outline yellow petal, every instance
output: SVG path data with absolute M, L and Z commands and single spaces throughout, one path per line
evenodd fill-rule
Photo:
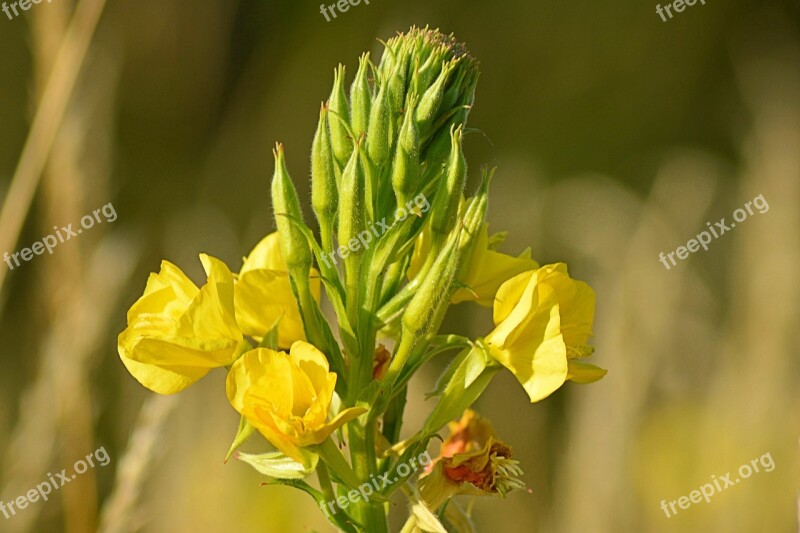
M 225 264 L 216 258 L 201 254 L 201 259 L 208 275 L 208 281 L 200 290 L 179 320 L 176 332 L 177 336 L 208 338 L 228 338 L 240 340 L 242 335 L 235 319 L 233 284 L 233 275 Z
M 537 280 L 536 275 L 536 271 L 526 271 L 515 276 L 504 282 L 498 290 L 495 297 L 493 312 L 493 320 L 496 326 L 506 320 L 517 305 L 528 287 L 531 295 Z
M 537 287 L 535 293 L 529 285 L 521 301 L 522 305 L 518 305 L 504 322 L 486 338 L 492 356 L 511 371 L 524 387 L 532 403 L 538 401 L 548 396 L 562 385 L 566 381 L 568 371 L 566 349 L 560 330 L 560 321 L 559 310 L 554 293 L 548 287 Z M 549 293 L 540 296 L 545 300 L 542 307 L 534 308 L 531 303 L 539 299 L 539 292 Z
M 298 445 L 290 438 L 286 434 L 279 431 L 270 424 L 259 422 L 269 418 L 272 415 L 257 407 L 257 412 L 255 417 L 256 421 L 254 424 L 261 434 L 277 449 L 289 457 L 305 465 L 307 458 Z
M 361 407 L 352 407 L 342 411 L 329 422 L 315 429 L 308 434 L 305 439 L 306 445 L 321 443 L 335 431 L 345 424 L 365 413 L 368 409 Z
M 138 336 L 136 329 L 129 328 L 119 336 L 120 349 L 125 349 L 128 353 L 127 357 L 141 363 L 162 366 L 195 366 L 201 368 L 210 369 L 225 366 L 232 363 L 239 343 L 235 340 L 219 338 L 205 339 L 194 337 L 162 337 Z
M 571 279 L 568 274 L 566 264 L 560 263 L 555 265 L 548 265 L 554 267 L 544 274 L 539 275 L 540 282 L 550 285 L 556 292 L 561 310 L 562 333 L 567 344 L 571 346 L 577 346 L 584 345 L 592 335 L 592 326 L 594 318 L 595 302 L 595 294 L 593 289 L 587 284 L 581 281 Z
M 206 375 L 211 369 L 192 366 L 174 366 L 170 365 L 158 366 L 142 363 L 129 358 L 125 349 L 121 345 L 120 350 L 121 360 L 133 377 L 145 387 L 159 394 L 172 394 L 182 391 Z
M 294 341 L 306 339 L 302 320 L 296 300 L 292 292 L 287 268 L 281 254 L 279 233 L 275 232 L 262 239 L 245 259 L 236 284 L 235 291 L 236 316 L 240 326 L 245 334 L 260 339 L 278 323 L 278 345 L 283 348 L 289 348 Z M 310 273 L 310 285 L 312 294 L 318 302 L 320 298 L 321 286 L 318 270 L 312 269 Z
M 162 261 L 160 273 L 150 273 L 144 293 L 131 307 L 127 315 L 129 321 L 142 314 L 163 314 L 177 320 L 199 291 L 197 287 L 178 267 L 167 261 Z
M 287 271 L 286 263 L 283 259 L 280 247 L 280 237 L 278 232 L 273 232 L 262 239 L 254 248 L 244 261 L 240 274 L 257 269 L 280 271 Z
M 228 375 L 226 385 L 228 399 L 237 411 L 250 418 L 253 414 L 255 405 L 268 403 L 288 416 L 292 409 L 294 395 L 291 362 L 286 355 L 267 348 L 257 348 L 247 352 L 234 362 Z
M 249 270 L 238 277 L 235 287 L 236 318 L 244 334 L 260 339 L 278 323 L 278 346 L 287 348 L 296 340 L 305 340 L 304 328 L 297 303 L 292 293 L 288 273 L 272 270 Z
M 328 362 L 324 354 L 313 345 L 303 341 L 297 341 L 292 344 L 290 351 L 290 357 L 309 378 L 317 394 L 319 394 L 326 386 L 328 380 L 329 366 Z
M 530 258 L 530 249 L 526 250 L 517 257 L 505 254 L 488 249 L 488 224 L 485 224 L 476 242 L 469 269 L 465 277 L 462 281 L 469 289 L 459 289 L 452 298 L 452 303 L 475 300 L 479 305 L 490 307 L 500 286 L 507 280 L 521 273 L 538 268 L 538 264 Z

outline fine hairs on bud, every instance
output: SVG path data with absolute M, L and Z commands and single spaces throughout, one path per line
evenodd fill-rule
M 273 153 L 275 160 L 275 171 L 271 186 L 271 193 L 276 225 L 280 236 L 281 250 L 285 261 L 290 270 L 296 269 L 308 271 L 311 265 L 311 253 L 310 248 L 302 232 L 295 224 L 303 222 L 302 213 L 295 188 L 286 168 L 284 152 L 282 144 L 277 143 Z

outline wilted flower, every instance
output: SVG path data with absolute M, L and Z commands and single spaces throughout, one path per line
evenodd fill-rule
M 163 260 L 159 274 L 150 274 L 144 293 L 128 312 L 128 325 L 118 338 L 118 350 L 122 361 L 130 372 L 142 385 L 160 394 L 171 394 L 181 391 L 207 374 L 211 369 L 231 364 L 244 343 L 242 333 L 235 322 L 233 277 L 226 265 L 217 259 L 201 253 L 200 257 L 208 278 L 207 283 L 199 289 L 177 266 Z
M 512 490 L 523 488 L 524 484 L 519 478 L 522 474 L 517 461 L 513 460 L 510 447 L 496 438 L 491 423 L 470 409 L 463 413 L 461 421 L 449 423 L 450 435 L 441 445 L 440 455 L 420 480 L 419 489 L 421 497 L 431 509 L 436 509 L 453 496 L 466 494 L 471 495 L 497 495 L 504 496 Z

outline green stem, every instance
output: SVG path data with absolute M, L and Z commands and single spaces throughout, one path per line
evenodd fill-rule
M 365 424 L 357 419 L 350 425 L 350 437 L 351 459 L 357 477 L 364 483 L 370 483 L 371 479 L 376 479 L 377 469 L 375 450 L 375 422 L 369 422 Z M 380 502 L 370 501 L 365 502 L 359 501 L 355 506 L 356 519 L 365 526 L 367 533 L 387 533 L 388 529 L 384 505 Z
M 337 446 L 330 437 L 317 446 L 316 450 L 325 463 L 343 483 L 351 489 L 357 488 L 360 482 L 358 474 L 354 472 Z
M 328 502 L 335 501 L 336 497 L 327 467 L 324 463 L 318 463 L 316 472 L 322 492 L 325 498 L 326 504 Z

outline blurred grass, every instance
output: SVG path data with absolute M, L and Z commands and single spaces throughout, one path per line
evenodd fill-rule
M 512 378 L 503 374 L 478 404 L 521 460 L 531 492 L 475 503 L 480 531 L 794 531 L 797 527 L 799 396 L 797 392 L 800 240 L 800 3 L 789 1 L 707 2 L 664 24 L 654 13 L 655 3 L 578 0 L 562 6 L 520 1 L 371 2 L 326 23 L 315 5 L 297 2 L 148 1 L 110 4 L 101 23 L 17 249 L 111 200 L 120 219 L 8 273 L 0 319 L 0 497 L 7 500 L 103 444 L 111 452 L 111 466 L 93 472 L 97 480 L 63 488 L 55 499 L 1 525 L 0 530 L 80 531 L 94 520 L 88 495 L 96 490 L 98 507 L 109 500 L 143 401 L 150 396 L 125 372 L 116 355 L 115 336 L 124 326 L 125 312 L 163 256 L 200 278 L 199 251 L 218 256 L 234 267 L 272 224 L 267 192 L 272 142 L 285 142 L 290 170 L 303 194 L 308 192 L 308 157 L 319 101 L 326 98 L 337 61 L 354 69 L 359 52 L 380 49 L 376 41 L 416 23 L 455 32 L 481 61 L 483 73 L 470 126 L 482 130 L 466 140 L 470 168 L 498 164 L 490 216 L 492 229 L 512 232 L 504 250 L 514 252 L 531 244 L 539 262 L 568 261 L 571 273 L 597 289 L 596 358 L 610 375 L 591 387 L 570 386 L 532 407 Z M 259 488 L 259 476 L 241 464 L 222 462 L 236 425 L 218 372 L 180 396 L 164 425 L 125 524 L 118 531 L 295 531 L 328 530 L 311 500 L 282 488 Z M 0 80 L 0 194 L 6 193 L 57 41 L 53 18 L 69 16 L 70 2 L 36 5 L 17 20 L 0 19 L 3 68 Z M 667 272 L 656 259 L 760 193 L 771 208 Z M 667 520 L 658 506 L 769 451 L 777 467 Z M 460 305 L 447 322 L 453 330 L 482 335 L 490 323 L 488 311 Z M 431 406 L 422 399 L 441 369 L 433 367 L 411 385 L 410 426 Z

